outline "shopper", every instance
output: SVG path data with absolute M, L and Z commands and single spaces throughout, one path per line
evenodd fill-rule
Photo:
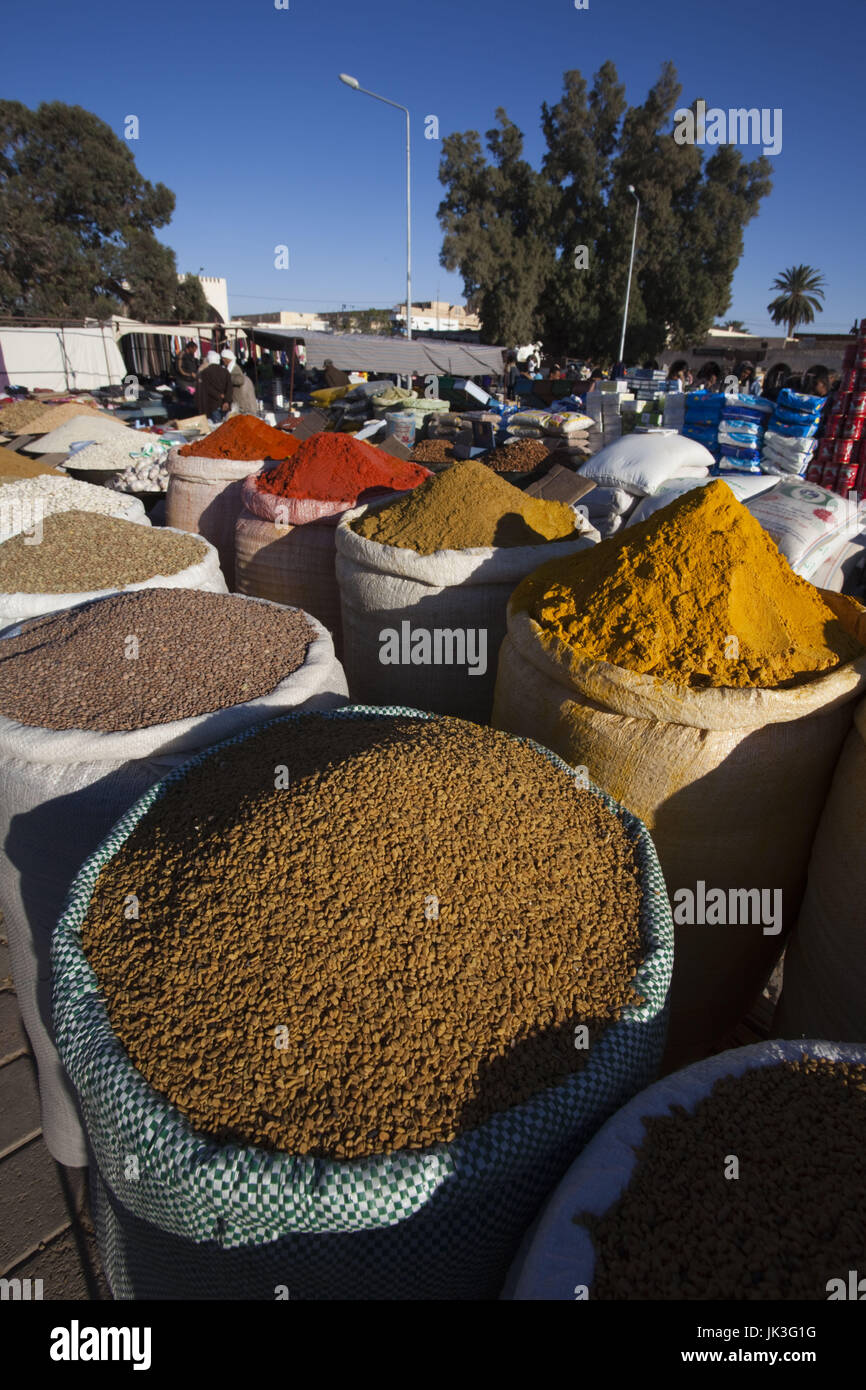
M 240 413 L 254 415 L 258 414 L 258 403 L 252 382 L 241 369 L 233 352 L 227 346 L 221 353 L 222 364 L 230 374 L 232 390 L 232 410 Z
M 196 393 L 196 407 L 199 413 L 206 415 L 212 424 L 219 423 L 229 411 L 232 400 L 232 382 L 230 374 L 220 362 L 219 354 L 211 349 L 207 356 L 206 362 L 199 374 Z
M 350 386 L 350 380 L 348 374 L 341 370 L 336 368 L 331 359 L 326 359 L 324 363 L 324 368 L 323 375 L 326 388 L 332 389 Z

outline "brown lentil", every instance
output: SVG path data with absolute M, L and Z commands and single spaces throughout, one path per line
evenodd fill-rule
M 619 1200 L 601 1217 L 584 1214 L 573 1218 L 591 1231 L 597 1257 L 590 1297 L 605 1299 L 827 1300 L 827 1281 L 863 1267 L 863 1212 L 866 1207 L 866 1066 L 812 1058 L 753 1069 L 740 1077 L 723 1077 L 691 1113 L 676 1105 L 672 1114 L 645 1118 L 646 1137 L 637 1151 L 637 1168 Z M 739 1177 L 724 1177 L 727 1156 L 739 1159 Z
M 169 576 L 201 562 L 208 552 L 204 543 L 193 536 L 158 529 L 92 512 L 68 511 L 44 517 L 41 540 L 39 544 L 29 543 L 26 536 L 17 535 L 0 544 L 0 592 L 45 593 L 73 593 L 121 587 L 160 575 Z
M 110 732 L 136 729 L 173 720 L 203 715 L 267 694 L 303 663 L 315 632 L 302 612 L 234 596 L 179 589 L 150 589 L 114 596 L 26 623 L 20 635 L 0 642 L 0 712 L 6 717 L 53 730 L 84 729 Z
M 520 439 L 513 443 L 500 446 L 477 456 L 497 473 L 506 472 L 531 472 L 551 454 L 553 447 L 542 440 L 530 439 Z
M 265 729 L 215 754 L 165 791 L 99 876 L 83 926 L 83 944 L 104 995 L 111 1025 L 137 1068 L 203 1132 L 300 1154 L 354 1158 L 445 1141 L 579 1068 L 586 1054 L 574 1046 L 574 1024 L 585 1023 L 592 1039 L 635 998 L 631 982 L 641 953 L 639 918 L 642 895 L 632 842 L 618 818 L 536 750 L 502 733 L 451 718 L 426 721 L 411 717 L 339 719 L 312 715 Z M 129 892 L 140 899 L 139 920 L 126 920 L 122 907 Z M 288 768 L 287 790 L 275 790 L 280 768 Z

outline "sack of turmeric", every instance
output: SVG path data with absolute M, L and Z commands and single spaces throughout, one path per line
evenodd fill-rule
M 651 829 L 670 894 L 687 909 L 674 917 L 676 940 L 668 1062 L 681 1066 L 722 1043 L 760 991 L 798 914 L 810 848 L 837 757 L 852 722 L 854 702 L 866 689 L 866 610 L 847 596 L 821 592 L 794 574 L 770 537 L 721 480 L 684 494 L 640 524 L 626 529 L 587 552 L 540 568 L 516 588 L 508 607 L 508 630 L 500 655 L 493 714 L 494 726 L 534 738 L 552 749 L 640 817 Z M 758 889 L 782 909 L 777 921 L 754 920 L 754 896 L 748 899 L 750 921 L 731 920 L 737 913 L 698 912 L 688 921 L 688 893 L 697 904 L 714 889 L 726 896 Z

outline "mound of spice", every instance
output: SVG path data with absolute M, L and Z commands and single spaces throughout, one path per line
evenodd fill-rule
M 637 1151 L 637 1164 L 626 1190 L 602 1217 L 581 1213 L 573 1219 L 591 1232 L 596 1254 L 591 1299 L 828 1300 L 832 1279 L 848 1288 L 850 1270 L 863 1270 L 863 1213 L 866 1197 L 866 1067 L 804 1056 L 802 1060 L 753 1069 L 741 1076 L 721 1079 L 691 1113 L 679 1106 L 671 1114 L 644 1118 L 645 1139 Z M 737 1174 L 732 1178 L 729 1155 L 737 1158 Z
M 302 612 L 235 596 L 178 589 L 148 589 L 107 598 L 25 623 L 20 635 L 0 642 L 0 713 L 9 718 L 53 730 L 85 729 L 111 732 L 136 729 L 213 712 L 268 694 L 303 663 L 315 632 Z M 132 659 L 129 638 L 136 638 Z
M 44 401 L 34 400 L 15 402 L 0 408 L 0 428 L 4 433 L 19 434 L 38 434 L 48 432 L 70 420 L 90 416 L 105 420 L 106 415 L 88 403 L 76 401 L 55 405 Z
M 567 505 L 532 498 L 496 475 L 478 459 L 457 463 L 424 483 L 408 497 L 393 500 L 352 523 L 354 529 L 366 539 L 428 555 L 443 549 L 462 549 L 533 545 L 574 535 L 576 515 Z
M 251 415 L 236 415 L 231 417 L 204 438 L 181 447 L 177 452 L 182 456 L 229 459 L 235 461 L 283 460 L 295 453 L 299 446 L 297 441 L 290 434 L 272 427 L 265 421 Z
M 834 668 L 863 654 L 863 649 L 835 615 L 815 587 L 795 574 L 770 537 L 721 479 L 684 494 L 646 520 L 577 555 L 542 566 L 518 586 L 512 600 L 516 610 L 527 611 L 543 631 L 580 657 L 605 661 L 627 670 L 689 687 L 779 687 Z
M 283 497 L 336 502 L 345 501 L 348 508 L 356 503 L 359 497 L 372 490 L 406 490 L 414 488 L 430 476 L 428 470 L 416 464 L 397 459 L 376 447 L 347 435 L 320 432 L 305 440 L 290 459 L 260 476 L 257 485 L 260 491 Z
M 197 538 L 96 513 L 71 510 L 46 517 L 42 524 L 42 539 L 38 545 L 25 535 L 17 535 L 0 544 L 0 593 L 73 593 L 118 588 L 146 581 L 157 575 L 170 576 L 204 560 L 208 548 Z M 115 503 L 124 499 L 103 489 Z
M 353 1158 L 446 1141 L 580 1068 L 586 1053 L 574 1048 L 574 1026 L 583 1022 L 593 1039 L 635 999 L 632 981 L 643 952 L 639 928 L 642 893 L 632 841 L 618 818 L 536 750 L 499 732 L 453 719 L 309 717 L 273 725 L 216 752 L 164 791 L 99 876 L 83 925 L 83 944 L 102 991 L 113 1030 L 139 1071 L 204 1133 L 299 1154 Z M 141 902 L 139 919 L 125 920 L 122 907 L 132 883 Z
M 481 461 L 498 473 L 509 472 L 530 472 L 549 457 L 554 447 L 541 440 L 529 439 L 522 439 L 514 442 L 491 449 L 478 456 Z
M 55 468 L 47 466 L 40 461 L 28 458 L 10 449 L 0 447 L 0 479 L 20 479 L 41 476 L 50 476 L 59 477 L 64 476 Z

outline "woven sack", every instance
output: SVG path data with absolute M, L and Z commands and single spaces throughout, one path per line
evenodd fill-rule
M 212 714 L 182 719 L 129 732 L 55 731 L 0 717 L 0 838 L 5 852 L 0 857 L 0 904 L 7 931 L 18 1004 L 37 1061 L 44 1137 L 54 1159 L 69 1166 L 82 1166 L 88 1161 L 74 1100 L 52 1040 L 50 953 L 51 934 L 74 876 L 120 816 L 150 786 L 202 748 L 265 721 L 286 709 L 329 710 L 346 701 L 346 683 L 327 632 L 314 621 L 317 637 L 311 644 L 304 664 L 267 695 Z
M 806 890 L 800 914 L 785 956 L 783 989 L 773 1031 L 786 1038 L 819 1037 L 866 1045 L 866 856 L 864 852 L 864 828 L 866 824 L 866 700 L 857 707 L 853 727 L 843 747 L 813 843 Z
M 508 630 L 500 656 L 493 716 L 494 727 L 536 738 L 573 765 L 586 766 L 590 777 L 643 821 L 652 834 L 670 893 L 705 882 L 706 888 L 782 890 L 783 932 L 765 935 L 761 925 L 676 925 L 676 959 L 671 999 L 669 1065 L 691 1062 L 724 1042 L 764 984 L 796 919 L 804 889 L 809 852 L 839 752 L 851 725 L 855 702 L 866 688 L 866 656 L 793 689 L 688 689 L 622 670 L 608 663 L 580 660 L 510 604 Z M 827 603 L 866 646 L 866 610 L 849 598 L 824 591 Z
M 574 538 L 525 546 L 455 550 L 442 549 L 428 555 L 366 539 L 351 529 L 351 523 L 367 513 L 367 506 L 346 513 L 336 531 L 336 573 L 340 594 L 343 630 L 343 659 L 352 700 L 370 703 L 399 703 L 481 722 L 489 720 L 495 682 L 497 654 L 505 633 L 507 600 L 520 580 L 546 561 L 566 557 L 593 544 L 597 534 L 582 518 L 576 517 Z M 465 634 L 469 630 L 486 633 L 486 670 L 473 675 L 468 664 L 382 664 L 383 634 L 387 629 L 402 635 L 404 622 L 412 629 Z M 439 651 L 443 658 L 459 656 L 459 644 L 450 640 Z
M 51 613 L 118 592 L 129 592 L 149 588 L 180 588 L 219 593 L 226 593 L 226 586 L 216 550 L 205 541 L 207 550 L 202 560 L 171 575 L 154 575 L 148 579 L 125 586 L 121 589 L 110 589 L 72 593 L 0 593 L 0 627 Z M 160 528 L 160 533 L 170 528 Z
M 58 1046 L 79 1097 L 98 1176 L 95 1191 L 97 1229 L 105 1271 L 115 1297 L 271 1299 L 282 1285 L 293 1299 L 489 1298 L 496 1295 L 522 1235 L 548 1191 L 604 1120 L 656 1075 L 662 1048 L 672 948 L 670 913 L 652 842 L 640 823 L 593 788 L 634 842 L 644 890 L 640 925 L 645 954 L 633 982 L 644 1003 L 625 1009 L 594 1046 L 583 1069 L 446 1144 L 353 1161 L 314 1159 L 217 1141 L 194 1130 L 182 1114 L 146 1082 L 112 1033 L 97 981 L 81 947 L 81 927 L 96 879 L 164 789 L 217 751 L 212 749 L 152 788 L 124 815 L 78 874 L 54 940 L 55 1018 Z M 333 719 L 418 715 L 413 709 L 351 707 L 327 716 Z M 567 777 L 575 775 L 560 760 L 540 749 Z
M 729 1050 L 670 1075 L 635 1097 L 605 1124 L 577 1159 L 542 1212 L 529 1242 L 512 1266 L 502 1297 L 513 1300 L 574 1301 L 576 1288 L 585 1287 L 591 1301 L 595 1264 L 594 1244 L 588 1229 L 573 1219 L 583 1211 L 600 1217 L 621 1197 L 640 1161 L 635 1151 L 645 1138 L 644 1117 L 668 1115 L 675 1106 L 691 1112 L 721 1078 L 742 1076 L 749 1071 L 785 1061 L 799 1061 L 804 1051 L 811 1057 L 861 1064 L 866 1063 L 866 1050 L 820 1041 L 789 1043 L 771 1041 Z M 634 1290 L 634 1299 L 652 1298 L 649 1260 L 646 1284 Z M 830 1273 L 826 1270 L 821 1276 L 820 1288 Z
M 263 467 L 263 461 L 238 461 L 181 455 L 178 447 L 174 447 L 168 455 L 169 481 L 166 499 L 166 523 L 170 527 L 201 535 L 216 547 L 228 590 L 234 590 L 234 528 L 241 510 L 243 480 Z

